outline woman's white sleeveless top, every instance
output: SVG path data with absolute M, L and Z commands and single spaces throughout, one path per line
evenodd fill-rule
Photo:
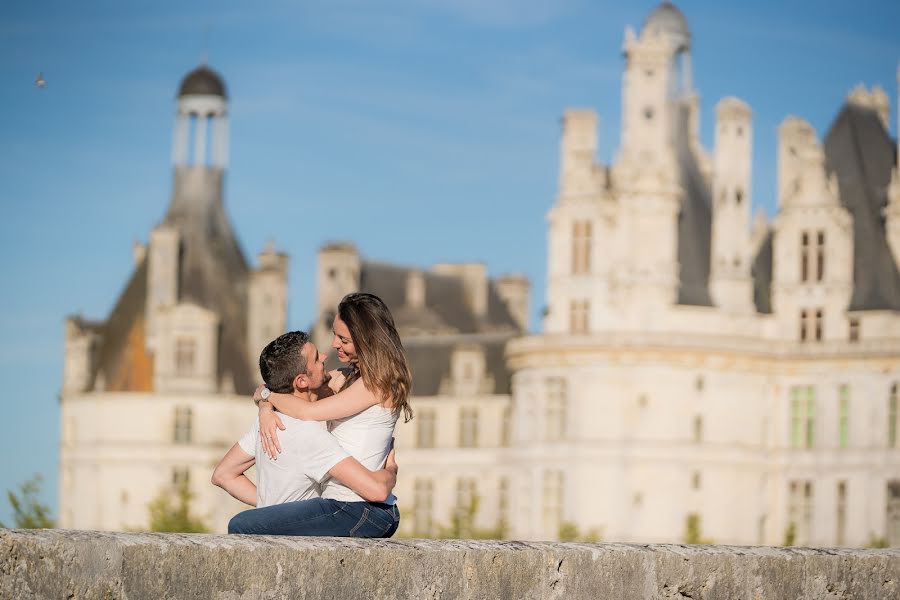
M 357 414 L 340 420 L 329 421 L 329 430 L 338 440 L 343 448 L 364 466 L 373 471 L 382 468 L 389 452 L 397 417 L 394 411 L 377 404 Z M 323 485 L 322 497 L 349 502 L 361 502 L 366 501 L 339 481 L 329 477 Z M 396 504 L 396 499 L 392 494 L 385 502 L 389 504 Z

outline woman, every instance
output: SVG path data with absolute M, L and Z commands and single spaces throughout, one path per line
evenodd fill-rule
M 285 428 L 273 408 L 291 417 L 306 420 L 331 421 L 330 431 L 347 451 L 370 469 L 380 468 L 390 450 L 395 423 L 402 412 L 406 422 L 412 418 L 409 396 L 411 381 L 410 369 L 390 311 L 381 299 L 369 293 L 354 293 L 346 296 L 340 303 L 334 321 L 332 347 L 337 350 L 338 358 L 349 366 L 341 372 L 332 372 L 332 387 L 341 391 L 314 403 L 303 402 L 289 394 L 271 393 L 259 403 L 260 433 L 264 451 L 273 459 L 280 451 L 276 432 Z M 399 513 L 392 495 L 385 503 L 368 503 L 339 481 L 331 479 L 324 484 L 321 498 L 296 503 L 298 523 L 308 514 L 331 510 L 360 515 L 361 520 L 368 519 L 372 526 L 377 518 L 383 527 L 383 537 L 391 537 L 399 522 Z M 308 533 L 300 527 L 288 533 L 292 535 L 311 535 L 322 534 L 320 529 Z M 331 532 L 326 535 L 353 535 L 356 527 L 348 531 Z M 393 517 L 393 522 L 386 522 L 385 513 Z

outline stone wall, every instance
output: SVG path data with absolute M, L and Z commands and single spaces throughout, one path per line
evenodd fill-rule
M 124 600 L 176 598 L 256 599 L 485 598 L 646 599 L 851 599 L 872 600 L 900 598 L 900 550 L 790 549 L 759 547 L 546 543 L 438 540 L 376 540 L 173 534 L 106 533 L 65 530 L 0 530 L 0 598 L 21 600 L 45 598 Z

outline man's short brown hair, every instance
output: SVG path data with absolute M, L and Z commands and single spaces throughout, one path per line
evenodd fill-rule
M 303 348 L 310 340 L 308 333 L 301 331 L 294 331 L 283 334 L 268 344 L 263 350 L 259 359 L 260 372 L 267 388 L 274 392 L 285 393 L 293 393 L 293 380 L 300 374 L 307 374 L 307 361 L 302 352 Z

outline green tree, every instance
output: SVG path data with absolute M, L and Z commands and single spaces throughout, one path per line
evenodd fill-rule
M 158 496 L 149 503 L 148 507 L 150 515 L 150 531 L 160 532 L 206 533 L 210 530 L 202 518 L 192 515 L 190 510 L 190 506 L 193 496 L 186 481 L 181 481 L 173 490 L 167 489 L 162 490 Z
M 713 543 L 711 539 L 703 538 L 701 531 L 701 517 L 696 513 L 689 513 L 686 518 L 686 525 L 684 539 L 684 544 L 701 544 L 708 545 Z
M 600 529 L 595 527 L 589 529 L 583 534 L 575 523 L 571 521 L 564 521 L 560 523 L 557 536 L 559 541 L 578 541 L 595 543 L 601 541 L 602 537 Z
M 56 524 L 50 513 L 50 508 L 39 502 L 38 498 L 43 480 L 41 474 L 35 474 L 32 478 L 19 485 L 19 493 L 8 490 L 7 497 L 13 511 L 13 523 L 16 528 L 31 529 L 53 528 Z M 6 528 L 6 524 L 0 523 L 0 527 Z
M 437 533 L 436 538 L 441 539 L 504 539 L 508 532 L 508 526 L 504 519 L 500 519 L 495 527 L 485 528 L 475 526 L 475 519 L 480 502 L 479 496 L 473 494 L 467 506 L 454 508 L 451 512 L 448 526 L 437 525 Z
M 884 548 L 888 548 L 889 544 L 887 538 L 883 536 L 878 536 L 871 532 L 867 546 L 869 548 L 879 549 Z
M 783 546 L 788 547 L 793 546 L 796 541 L 796 526 L 795 522 L 791 521 L 786 528 Z

